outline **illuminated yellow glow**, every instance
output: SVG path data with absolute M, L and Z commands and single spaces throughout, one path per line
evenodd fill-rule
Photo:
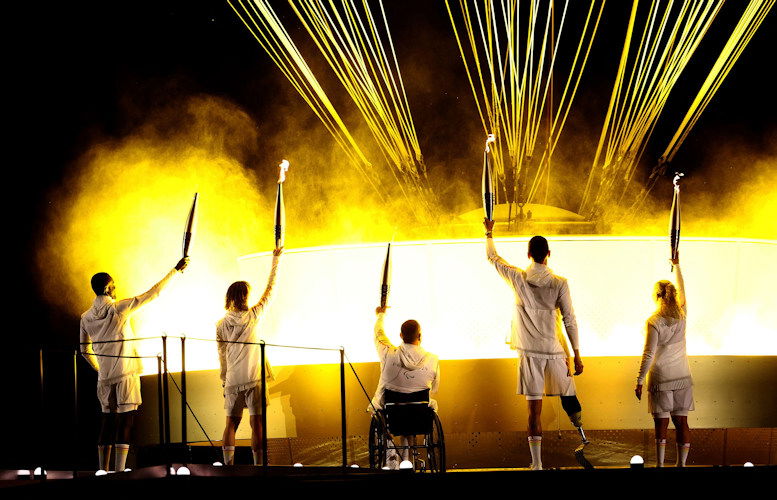
M 398 342 L 399 324 L 410 317 L 421 321 L 424 345 L 444 359 L 503 358 L 515 356 L 503 342 L 509 331 L 514 299 L 511 291 L 487 262 L 482 239 L 402 242 L 392 244 L 393 276 L 389 315 L 386 324 L 391 338 Z M 352 361 L 375 361 L 372 337 L 374 310 L 379 298 L 381 264 L 386 252 L 383 244 L 308 248 L 287 252 L 282 261 L 275 298 L 260 328 L 266 342 L 296 345 L 333 346 L 344 345 Z M 689 304 L 688 349 L 690 355 L 777 355 L 777 314 L 769 287 L 777 275 L 777 241 L 745 239 L 686 238 L 682 245 L 683 266 Z M 551 239 L 551 267 L 569 280 L 580 331 L 583 356 L 617 356 L 642 354 L 645 321 L 653 310 L 651 295 L 653 284 L 660 279 L 672 279 L 667 258 L 668 246 L 665 238 L 627 237 L 567 237 Z M 274 364 L 295 364 L 335 362 L 336 354 L 270 349 Z M 240 258 L 242 274 L 261 285 L 271 260 L 268 252 Z M 498 252 L 514 265 L 525 265 L 526 238 L 497 239 Z

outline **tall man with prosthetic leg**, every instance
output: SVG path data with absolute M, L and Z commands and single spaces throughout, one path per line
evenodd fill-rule
M 95 274 L 91 280 L 91 286 L 96 295 L 92 307 L 81 316 L 80 327 L 81 353 L 98 373 L 97 393 L 102 411 L 98 447 L 99 469 L 108 471 L 112 447 L 115 443 L 115 472 L 125 470 L 132 428 L 137 410 L 141 403 L 140 378 L 142 367 L 137 355 L 136 347 L 132 339 L 136 338 L 130 324 L 130 316 L 141 307 L 155 299 L 177 273 L 182 272 L 188 264 L 189 258 L 182 258 L 163 279 L 146 292 L 135 297 L 116 301 L 115 284 L 112 276 L 103 272 Z
M 550 252 L 546 238 L 534 236 L 529 243 L 528 256 L 532 261 L 525 271 L 509 264 L 497 254 L 492 236 L 494 221 L 486 218 L 483 223 L 486 229 L 487 257 L 499 273 L 514 289 L 516 300 L 516 314 L 512 325 L 511 348 L 518 351 L 518 393 L 526 397 L 529 413 L 528 418 L 529 444 L 532 460 L 531 469 L 542 470 L 541 451 L 542 430 L 541 417 L 543 396 L 560 396 L 563 408 L 580 434 L 582 443 L 575 453 L 577 460 L 586 468 L 592 467 L 583 454 L 583 446 L 588 444 L 582 425 L 582 411 L 572 376 L 582 374 L 584 366 L 579 352 L 577 324 L 566 279 L 555 275 L 546 265 Z M 561 328 L 561 317 L 574 353 L 574 372 L 569 365 L 569 354 Z
M 259 301 L 252 307 L 248 307 L 249 285 L 246 281 L 235 282 L 228 288 L 225 301 L 226 315 L 217 323 L 216 332 L 220 365 L 220 374 L 224 391 L 226 418 L 222 444 L 223 456 L 225 465 L 234 465 L 235 441 L 235 434 L 242 418 L 243 409 L 248 408 L 251 431 L 251 446 L 255 465 L 262 465 L 262 413 L 267 409 L 262 407 L 260 363 L 261 356 L 256 329 L 262 315 L 270 299 L 275 281 L 282 248 L 278 247 L 273 252 L 272 266 L 265 291 Z M 266 361 L 265 368 L 268 380 L 274 379 L 270 365 Z

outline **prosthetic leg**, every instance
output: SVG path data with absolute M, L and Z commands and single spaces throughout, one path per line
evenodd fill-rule
M 587 459 L 584 454 L 584 449 L 590 442 L 586 436 L 582 426 L 582 409 L 577 396 L 560 396 L 561 403 L 564 410 L 577 430 L 581 438 L 581 444 L 575 450 L 575 457 L 580 465 L 587 469 L 593 469 L 594 467 Z

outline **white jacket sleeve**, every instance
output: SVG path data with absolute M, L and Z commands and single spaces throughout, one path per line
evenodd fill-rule
M 253 313 L 258 316 L 268 304 L 271 297 L 273 289 L 276 279 L 280 256 L 274 254 L 267 285 L 265 290 L 260 300 L 251 308 Z
M 146 292 L 138 296 L 126 299 L 116 302 L 116 309 L 119 314 L 129 314 L 158 297 L 162 290 L 168 285 L 170 281 L 178 272 L 176 269 L 172 269 L 165 277 Z
M 493 264 L 497 271 L 503 278 L 512 283 L 516 281 L 522 270 L 509 264 L 497 254 L 493 238 L 486 238 L 486 245 L 487 259 Z
M 579 349 L 579 343 L 578 328 L 569 290 L 568 282 L 564 280 L 560 290 L 557 305 L 562 315 L 564 326 L 572 347 L 575 350 Z
M 221 322 L 217 323 L 216 332 L 217 346 L 220 368 L 220 376 L 222 383 L 226 383 L 227 367 L 227 361 L 226 356 L 228 344 L 226 343 L 221 331 Z
M 90 337 L 84 328 L 82 323 L 80 329 L 80 351 L 82 355 L 86 360 L 90 364 L 94 370 L 99 372 L 99 363 L 95 354 L 93 348 Z
M 643 385 L 651 366 L 652 366 L 654 356 L 657 349 L 658 333 L 654 325 L 648 321 L 646 325 L 646 341 L 643 353 L 637 381 L 637 385 Z
M 429 393 L 433 394 L 437 393 L 439 389 L 440 379 L 440 364 L 439 359 L 436 359 L 435 368 L 435 376 Z
M 687 304 L 684 286 L 684 282 L 680 266 L 679 264 L 674 266 L 675 277 L 677 286 L 678 305 L 685 310 L 687 308 Z
M 383 362 L 389 352 L 396 349 L 385 334 L 384 323 L 385 313 L 377 313 L 376 322 L 374 328 L 374 342 L 380 361 Z

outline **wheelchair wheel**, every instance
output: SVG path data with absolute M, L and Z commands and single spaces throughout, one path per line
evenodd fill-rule
M 427 454 L 427 467 L 430 473 L 443 473 L 446 471 L 445 450 L 444 436 L 441 422 L 437 413 L 434 413 L 433 420 L 432 433 L 425 435 L 425 442 Z
M 380 469 L 385 466 L 387 443 L 385 429 L 386 431 L 385 421 L 381 414 L 373 414 L 370 424 L 368 441 L 369 457 L 369 468 Z

